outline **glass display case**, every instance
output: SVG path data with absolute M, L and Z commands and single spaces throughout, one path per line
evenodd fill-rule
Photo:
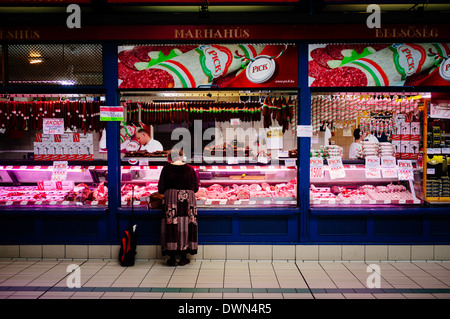
M 106 207 L 108 203 L 107 172 L 107 166 L 70 166 L 58 167 L 54 165 L 0 165 L 0 207 L 47 207 L 64 208 L 76 206 L 95 206 Z M 64 178 L 54 178 L 60 174 L 64 175 Z
M 313 177 L 311 179 L 310 199 L 312 207 L 342 206 L 366 206 L 409 205 L 422 203 L 419 177 L 420 179 L 419 169 L 418 171 L 414 165 L 411 172 L 414 179 L 406 180 L 400 180 L 398 171 L 396 176 L 390 176 L 385 177 L 381 171 L 379 176 L 373 176 L 371 171 L 366 170 L 366 165 L 362 164 L 352 164 L 348 165 L 342 165 L 341 172 L 341 176 L 333 179 L 331 172 L 334 168 L 329 165 L 323 166 L 323 178 Z
M 235 208 L 293 207 L 297 207 L 297 171 L 296 167 L 269 165 L 219 165 L 205 166 L 194 166 L 198 174 L 200 181 L 200 187 L 196 195 L 198 207 L 206 208 L 210 207 L 217 208 L 233 207 Z M 158 181 L 163 165 L 156 166 L 146 165 L 137 165 L 133 166 L 122 166 L 121 206 L 149 206 L 149 196 L 157 190 Z
M 429 94 L 421 93 L 352 93 L 317 94 L 312 97 L 312 119 L 313 135 L 311 146 L 310 202 L 312 207 L 373 206 L 414 205 L 423 203 L 422 170 L 422 161 L 423 143 L 421 139 L 423 124 L 424 105 L 429 98 Z

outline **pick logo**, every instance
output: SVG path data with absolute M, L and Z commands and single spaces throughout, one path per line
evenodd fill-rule
M 253 83 L 257 83 L 258 84 L 266 82 L 272 77 L 276 69 L 276 65 L 275 61 L 267 56 L 259 56 L 246 67 L 246 73 L 247 79 Z

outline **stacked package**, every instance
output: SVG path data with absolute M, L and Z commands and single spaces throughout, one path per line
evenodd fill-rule
M 378 156 L 379 154 L 379 147 L 378 143 L 375 142 L 363 141 L 363 152 L 365 157 L 370 156 Z
M 343 155 L 343 148 L 339 146 L 335 145 L 327 145 L 324 150 L 324 155 L 331 157 L 335 156 L 339 156 L 342 157 Z
M 395 150 L 393 144 L 389 142 L 382 142 L 380 143 L 379 144 L 379 153 L 380 157 L 391 156 L 395 156 Z
M 450 197 L 450 182 L 449 177 L 445 176 L 440 178 L 434 179 L 427 179 L 426 186 L 426 196 L 429 197 Z

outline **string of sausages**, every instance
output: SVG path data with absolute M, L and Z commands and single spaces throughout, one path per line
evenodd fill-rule
M 186 101 L 182 102 L 153 102 L 149 103 L 131 102 L 126 103 L 126 119 L 127 125 L 138 125 L 143 124 L 147 125 L 162 124 L 169 124 L 173 123 L 178 124 L 187 122 L 189 124 L 198 119 L 205 121 L 217 121 L 221 122 L 228 121 L 233 118 L 238 118 L 244 122 L 260 121 L 261 117 L 261 104 L 258 102 L 229 102 L 221 101 L 217 102 L 209 101 Z
M 263 122 L 265 128 L 269 128 L 272 124 L 273 126 L 275 119 L 282 128 L 283 133 L 289 129 L 289 125 L 294 125 L 295 121 L 295 113 L 296 104 L 294 100 L 290 97 L 287 99 L 281 96 L 279 98 L 267 96 L 264 101 L 262 106 L 262 110 Z
M 29 102 L 21 101 L 0 101 L 0 121 L 2 129 L 11 130 L 13 129 L 22 131 L 29 130 L 42 130 L 43 118 L 64 118 L 65 129 L 78 130 L 83 130 L 85 134 L 88 131 L 99 131 L 103 129 L 105 125 L 100 119 L 100 105 L 105 102 L 93 101 L 33 101 Z

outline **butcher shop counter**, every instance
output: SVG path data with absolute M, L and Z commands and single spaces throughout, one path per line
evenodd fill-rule
M 107 166 L 105 161 L 69 161 L 64 170 L 65 179 L 57 182 L 51 179 L 56 170 L 52 161 L 17 160 L 12 161 L 2 160 L 0 164 L 0 243 L 37 243 L 47 242 L 51 243 L 62 242 L 66 243 L 103 242 L 108 238 L 107 222 L 108 210 Z
M 275 165 L 194 165 L 200 179 L 200 188 L 196 195 L 198 207 L 199 239 L 200 243 L 237 243 L 241 242 L 252 243 L 276 242 L 291 243 L 299 240 L 299 209 L 297 203 L 297 168 Z M 157 184 L 163 164 L 154 167 L 152 162 L 150 166 L 122 166 L 121 197 L 122 206 L 118 209 L 119 229 L 125 228 L 133 219 L 139 227 L 139 237 L 143 242 L 155 244 L 159 243 L 161 209 L 150 209 L 148 203 L 150 194 L 157 191 Z M 135 199 L 131 201 L 132 187 Z

